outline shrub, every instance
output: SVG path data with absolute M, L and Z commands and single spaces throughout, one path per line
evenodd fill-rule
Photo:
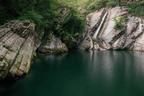
M 114 7 L 119 4 L 118 0 L 108 0 L 107 2 L 107 6 Z
M 136 2 L 128 4 L 127 3 L 128 10 L 130 13 L 136 16 L 144 16 L 144 1 L 138 1 L 140 2 Z
M 127 17 L 122 16 L 118 16 L 114 19 L 115 23 L 115 29 L 118 30 L 123 30 L 125 26 L 126 18 Z
M 33 22 L 37 25 L 38 29 L 43 28 L 45 26 L 46 22 L 44 22 L 44 17 L 40 14 L 37 12 L 33 10 L 32 11 L 28 11 L 21 16 L 20 15 L 19 19 L 24 20 L 29 20 Z
M 106 6 L 107 2 L 107 0 L 89 0 L 87 8 L 89 10 L 97 10 L 101 8 Z

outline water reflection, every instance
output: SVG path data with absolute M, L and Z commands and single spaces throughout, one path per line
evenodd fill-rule
M 107 51 L 103 51 L 105 52 L 90 52 L 89 56 L 85 56 L 87 57 L 87 60 L 84 61 L 87 61 L 87 66 L 89 67 L 86 67 L 87 69 L 88 74 L 93 78 L 96 77 L 96 74 L 104 74 L 102 75 L 106 78 L 111 78 L 112 80 L 112 77 L 116 74 L 117 74 L 118 71 L 123 73 L 127 77 L 131 75 L 131 74 L 136 76 L 137 75 L 144 74 L 144 53 L 136 52 L 123 52 L 111 51 L 113 52 Z
M 142 83 L 144 79 L 144 53 L 138 52 L 126 52 L 120 51 L 122 52 L 112 51 L 106 51 L 102 52 L 96 51 L 98 52 L 90 52 L 87 62 L 87 67 L 86 67 L 89 78 L 94 81 L 99 83 L 102 82 L 105 86 L 105 87 L 109 86 L 114 87 L 120 86 L 117 84 L 121 84 L 122 88 L 127 87 L 135 86 L 136 83 L 137 85 Z M 143 87 L 144 89 L 144 86 L 142 86 Z M 133 83 L 135 84 L 132 84 Z
M 144 91 L 143 93 L 144 85 L 144 53 L 136 52 L 111 51 L 102 51 L 104 52 L 97 51 L 93 52 L 75 51 L 68 54 L 61 55 L 55 56 L 57 55 L 48 55 L 50 56 L 39 55 L 39 58 L 36 59 L 32 67 L 32 69 L 29 75 L 24 79 L 19 81 L 14 85 L 12 86 L 7 90 L 6 91 L 4 96 L 57 96 L 144 96 Z M 0 96 L 3 96 L 3 95 L 0 94 Z
M 88 66 L 88 71 L 86 72 L 90 73 L 88 75 L 92 77 L 90 78 L 96 78 L 97 73 L 98 74 L 103 76 L 105 80 L 106 79 L 111 79 L 113 76 L 112 77 L 113 73 L 112 75 L 113 71 L 112 73 L 113 69 L 114 59 L 111 53 L 110 53 L 106 51 L 104 52 L 91 52 L 89 57 L 90 57 L 87 64 Z

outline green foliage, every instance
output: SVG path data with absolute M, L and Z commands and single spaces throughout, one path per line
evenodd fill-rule
M 89 0 L 87 8 L 89 10 L 97 10 L 102 8 L 106 6 L 107 2 L 107 0 Z
M 126 18 L 123 16 L 119 16 L 114 19 L 115 23 L 115 29 L 118 30 L 123 30 L 125 26 Z
M 55 29 L 54 33 L 58 36 L 60 36 L 63 41 L 65 41 L 65 43 L 71 47 L 75 46 L 74 45 L 69 43 L 76 43 L 79 38 L 84 30 L 85 20 L 85 18 L 80 15 L 77 11 L 71 9 L 68 15 L 64 18 L 64 16 L 61 17 L 65 19 L 64 20 L 63 23 L 59 23 L 60 21 L 59 19 L 55 21 L 57 21 L 56 25 L 57 24 L 54 29 Z M 70 41 L 72 42 L 69 42 Z
M 105 7 L 113 7 L 119 5 L 123 5 L 127 6 L 130 13 L 134 15 L 140 16 L 144 16 L 144 1 L 142 0 L 140 0 L 134 3 L 124 4 L 120 3 L 119 0 L 0 0 L 0 24 L 2 24 L 7 21 L 13 19 L 30 20 L 36 24 L 37 31 L 38 31 L 40 35 L 43 34 L 43 31 L 47 32 L 47 33 L 51 31 L 55 33 L 57 36 L 62 38 L 64 42 L 65 41 L 72 41 L 76 42 L 78 37 L 80 37 L 80 36 L 84 29 L 85 22 L 85 15 L 87 15 L 86 13 Z M 68 9 L 69 9 L 69 15 L 65 16 L 67 17 L 62 16 L 62 14 L 59 9 L 63 8 L 64 7 Z M 120 19 L 120 22 L 119 20 L 117 21 L 116 19 L 116 28 L 120 29 L 124 26 L 122 26 L 123 20 Z
M 12 19 L 29 20 L 35 23 L 36 23 L 36 28 L 39 30 L 37 30 L 40 34 L 44 31 L 50 32 L 51 31 L 55 33 L 58 36 L 67 40 L 77 39 L 75 37 L 79 35 L 76 35 L 81 33 L 79 32 L 82 32 L 84 24 L 84 17 L 80 15 L 80 14 L 77 9 L 77 8 L 79 5 L 79 4 L 75 6 L 76 2 L 77 2 L 76 0 L 72 1 L 68 0 L 2 0 L 2 1 L 0 0 L 0 17 L 2 17 L 2 19 L 0 19 L 0 23 L 3 23 L 7 21 L 5 20 Z M 59 22 L 65 17 L 60 18 L 62 13 L 60 13 L 60 9 L 62 8 L 65 7 L 70 10 L 70 15 L 69 15 L 64 19 L 63 23 Z M 81 3 L 82 5 L 82 2 Z M 9 18 L 6 18 L 7 17 Z
M 80 35 L 78 34 L 81 33 L 83 31 L 84 27 L 84 19 L 79 16 L 76 12 L 71 12 L 71 15 L 67 21 L 63 23 L 65 24 L 62 25 L 62 29 L 63 29 L 62 35 L 65 35 L 66 32 L 67 34 L 66 38 L 69 39 L 73 39 L 74 36 L 74 38 Z
M 4 7 L 2 6 L 0 6 L 0 24 L 4 24 L 2 23 L 4 22 L 8 19 L 8 15 Z
M 119 5 L 119 4 L 118 0 L 108 0 L 107 2 L 107 6 L 114 7 L 117 5 Z
M 40 14 L 33 10 L 31 11 L 27 11 L 26 13 L 19 17 L 19 19 L 24 20 L 29 20 L 33 22 L 35 22 L 36 26 L 37 24 L 38 29 L 40 29 L 44 27 L 46 23 L 44 20 L 44 17 Z
M 120 4 L 119 0 L 89 0 L 88 5 L 87 3 L 88 7 L 87 5 L 87 10 L 93 10 L 91 11 L 96 10 L 98 10 L 104 7 L 108 7 L 106 6 L 111 7 L 113 7 L 117 5 L 121 5 Z
M 128 2 L 127 3 L 125 2 L 119 2 L 122 0 L 89 0 L 88 4 L 87 9 L 89 12 L 100 9 L 104 7 L 109 7 L 122 6 L 126 6 L 128 9 L 129 13 L 130 13 L 136 16 L 144 16 L 144 10 L 143 12 L 144 8 L 144 0 L 140 0 Z
M 132 3 L 125 5 L 128 7 L 128 11 L 132 14 L 136 16 L 144 16 L 144 1 L 142 0 L 141 1 Z

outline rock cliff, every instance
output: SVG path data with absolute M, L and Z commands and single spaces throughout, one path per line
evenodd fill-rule
M 34 36 L 35 28 L 35 24 L 34 24 L 29 21 L 23 21 L 13 20 L 8 23 L 4 24 L 5 25 L 0 26 L 0 77 L 1 79 L 7 77 L 7 76 L 14 77 L 14 78 L 17 77 L 21 76 L 25 74 L 29 71 L 31 63 L 33 56 L 34 50 L 36 49 L 34 41 L 35 37 Z
M 114 7 L 116 8 L 104 8 L 100 10 L 89 14 L 86 19 L 87 19 L 87 22 L 86 31 L 82 41 L 79 47 L 80 49 L 84 49 L 105 50 L 127 50 L 140 51 L 144 51 L 144 19 L 139 17 L 131 16 L 128 12 L 126 8 Z

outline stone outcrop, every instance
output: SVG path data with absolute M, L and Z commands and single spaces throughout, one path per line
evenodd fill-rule
M 34 24 L 29 21 L 23 21 L 13 20 L 15 21 L 10 21 L 10 22 L 5 24 L 1 26 L 0 27 L 0 77 L 1 79 L 7 77 L 7 76 L 14 77 L 14 78 L 17 77 L 21 76 L 25 74 L 29 71 L 31 63 L 33 56 L 34 50 L 36 49 L 34 41 L 35 37 L 34 39 L 35 24 Z
M 45 32 L 42 42 L 39 48 L 38 47 L 38 52 L 45 54 L 55 54 L 64 53 L 68 51 L 68 49 L 65 43 L 62 42 L 60 38 L 56 37 L 55 34 L 57 34 L 61 33 L 61 30 L 63 25 L 69 17 L 70 13 L 70 9 L 66 7 L 61 7 L 61 9 L 60 7 L 58 11 L 57 9 L 59 15 L 56 19 L 55 17 L 56 21 L 56 22 L 54 26 L 55 26 L 54 31 L 48 30 L 46 30 L 50 32 Z M 55 30 L 57 33 L 54 33 Z
M 51 33 L 47 36 L 46 40 L 44 40 L 44 43 L 43 41 L 41 45 L 38 49 L 38 50 L 40 53 L 51 54 L 57 54 L 67 52 L 68 50 L 67 46 L 58 38 L 56 37 Z
M 106 8 L 100 10 L 92 13 L 87 16 L 87 25 L 85 34 L 81 43 L 79 47 L 80 49 L 84 49 L 105 50 L 127 50 L 140 51 L 144 51 L 144 19 L 143 19 L 139 17 L 131 16 L 128 12 L 126 8 L 115 7 L 115 8 L 108 9 Z

